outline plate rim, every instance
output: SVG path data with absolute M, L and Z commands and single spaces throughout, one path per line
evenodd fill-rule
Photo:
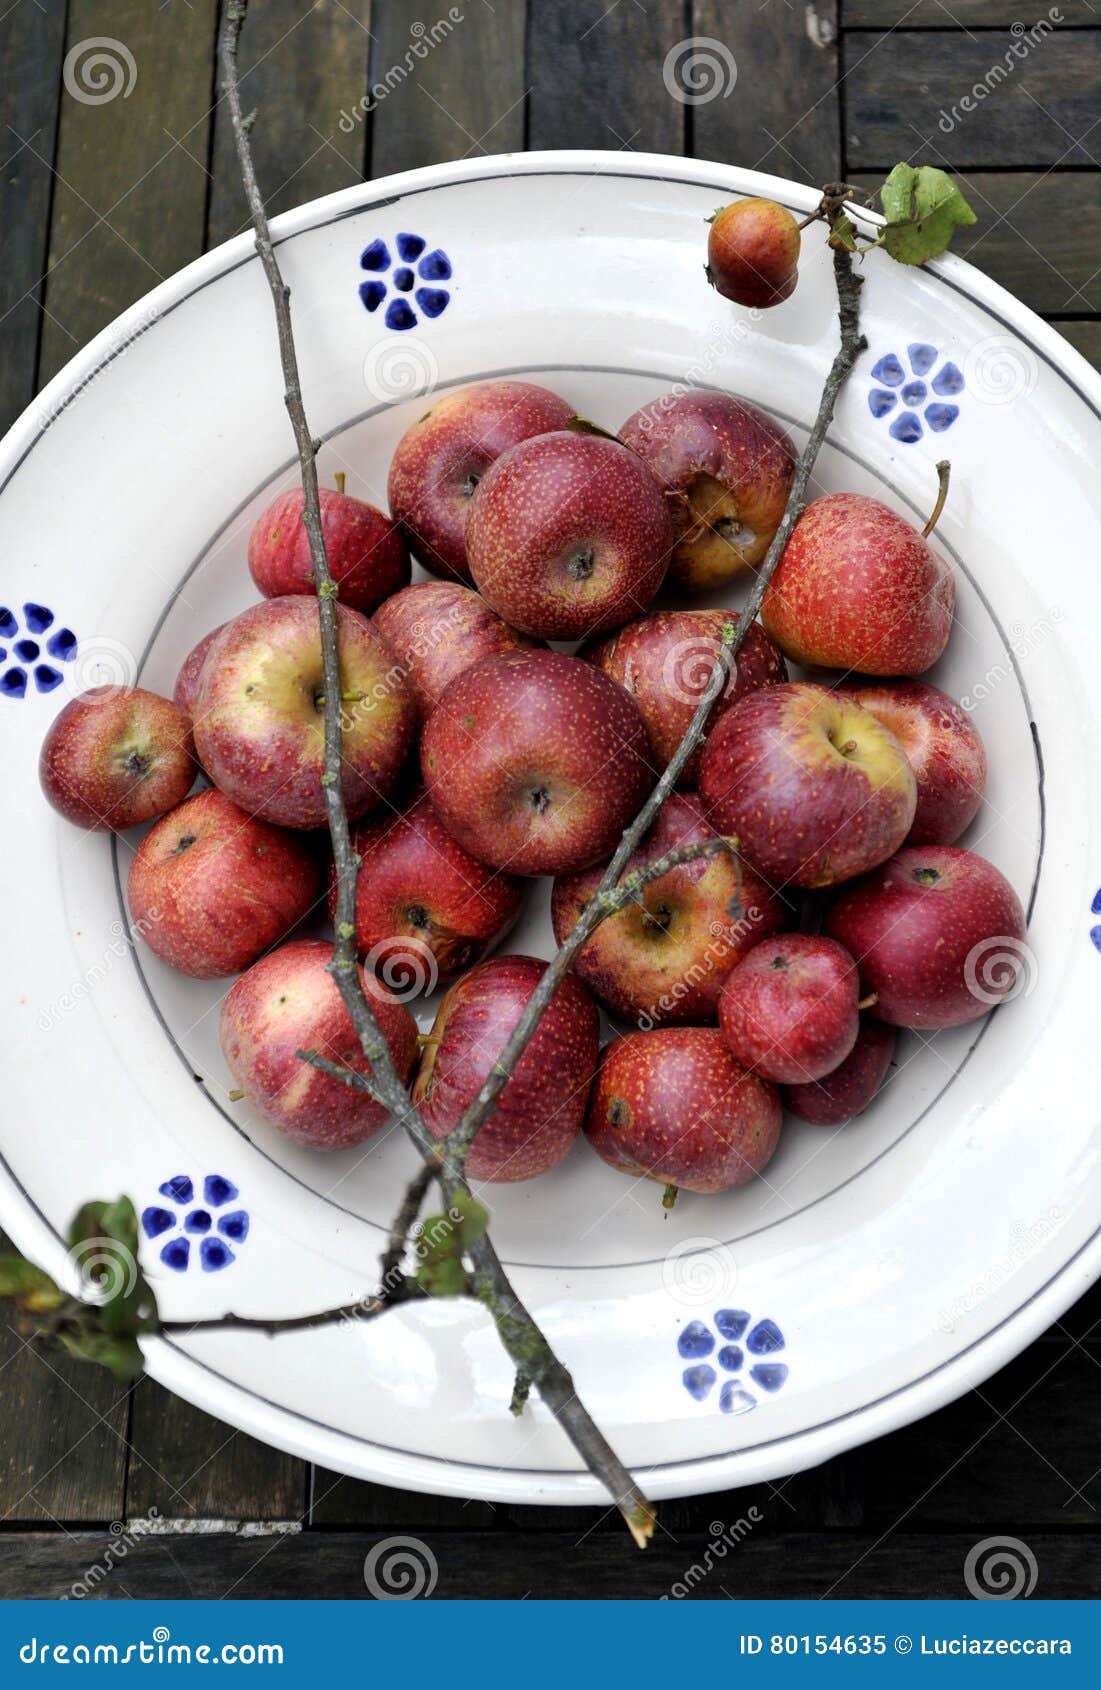
M 777 1471 L 769 1452 L 785 1450 L 785 1471 L 798 1471 L 929 1414 L 977 1384 L 1035 1340 L 1101 1273 L 1101 1227 L 1037 1291 L 967 1349 L 886 1395 L 803 1432 L 789 1433 L 744 1449 L 637 1470 L 656 1498 L 708 1492 L 754 1481 Z M 148 1374 L 222 1419 L 309 1460 L 350 1473 L 433 1493 L 570 1504 L 605 1501 L 603 1488 L 585 1471 L 498 1469 L 401 1452 L 319 1424 L 296 1411 L 269 1402 L 170 1340 L 145 1341 Z M 311 229 L 433 189 L 506 176 L 569 175 L 623 176 L 714 188 L 719 192 L 768 194 L 805 211 L 817 204 L 818 189 L 738 166 L 661 154 L 572 149 L 497 155 L 433 165 L 364 182 L 305 203 L 270 220 L 275 246 Z M 114 318 L 37 394 L 0 442 L 0 495 L 67 405 L 95 375 L 177 305 L 258 256 L 248 230 L 190 263 Z M 961 258 L 949 254 L 923 267 L 1031 346 L 1101 421 L 1101 377 L 1075 348 L 1012 294 Z M 0 1154 L 0 1218 L 18 1244 L 50 1264 L 63 1245 L 52 1225 Z M 870 227 L 883 220 L 874 212 L 853 208 Z

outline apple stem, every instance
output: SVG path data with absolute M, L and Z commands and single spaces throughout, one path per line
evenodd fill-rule
M 857 1007 L 862 1011 L 872 1008 L 878 1002 L 878 993 L 872 992 L 859 1001 Z
M 342 495 L 345 493 L 346 475 L 344 471 L 336 471 L 334 474 L 334 481 L 337 491 Z
M 665 1185 L 662 1200 L 662 1207 L 667 1212 L 672 1210 L 676 1202 L 679 1189 L 677 1185 L 673 1183 L 669 1183 Z
M 948 495 L 950 480 L 950 461 L 941 459 L 936 465 L 938 477 L 938 495 L 932 511 L 922 531 L 922 537 L 927 538 L 931 535 L 943 511 Z

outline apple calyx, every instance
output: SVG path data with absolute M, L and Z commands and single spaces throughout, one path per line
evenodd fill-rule
M 595 568 L 595 553 L 591 547 L 582 550 L 571 556 L 566 564 L 566 573 L 571 579 L 579 581 L 590 578 Z
M 914 869 L 912 877 L 917 884 L 926 887 L 932 887 L 938 884 L 941 878 L 940 871 L 932 867 Z

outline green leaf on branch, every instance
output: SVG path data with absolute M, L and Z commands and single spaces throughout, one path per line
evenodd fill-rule
M 119 1336 L 97 1330 L 89 1326 L 79 1326 L 73 1330 L 63 1330 L 58 1333 L 59 1341 L 68 1354 L 75 1359 L 107 1367 L 119 1383 L 128 1384 L 142 1374 L 144 1363 L 139 1345 L 133 1337 Z
M 857 232 L 855 226 L 847 216 L 840 215 L 830 230 L 829 245 L 853 253 L 859 252 L 856 238 Z
M 416 1243 L 419 1262 L 416 1278 L 423 1291 L 434 1296 L 452 1296 L 466 1293 L 468 1284 L 463 1255 L 485 1233 L 488 1223 L 488 1212 L 469 1192 L 459 1190 L 455 1194 L 448 1214 L 430 1216 L 425 1219 Z
M 910 265 L 918 265 L 943 253 L 950 243 L 956 227 L 974 225 L 977 219 L 956 183 L 942 170 L 929 166 L 916 167 L 901 163 L 893 169 L 880 190 L 880 198 L 886 222 L 877 242 L 897 261 Z
M 93 1295 L 90 1300 L 97 1315 L 96 1327 L 112 1336 L 131 1337 L 156 1325 L 156 1302 L 138 1262 L 139 1239 L 137 1214 L 131 1201 L 124 1197 L 109 1202 L 93 1201 L 81 1206 L 69 1230 L 70 1256 Z
M 18 1256 L 0 1256 L 0 1298 L 12 1301 L 23 1314 L 51 1314 L 62 1306 L 66 1299 L 65 1294 L 45 1272 L 26 1259 Z

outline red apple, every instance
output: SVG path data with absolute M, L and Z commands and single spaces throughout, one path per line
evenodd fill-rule
M 724 625 L 739 622 L 739 613 L 716 608 L 649 614 L 580 653 L 631 692 L 642 714 L 657 761 L 664 767 L 680 744 L 709 681 L 720 649 Z M 787 664 L 756 621 L 750 625 L 722 694 L 713 706 L 705 733 L 710 733 L 725 711 L 752 690 L 788 680 Z M 699 746 L 690 757 L 677 784 L 691 788 L 697 784 L 703 748 Z
M 587 991 L 572 975 L 566 975 L 557 988 L 515 1070 L 502 1091 L 496 1109 L 479 1130 L 470 1146 L 466 1168 L 474 1181 L 510 1182 L 533 1178 L 549 1170 L 565 1156 L 580 1131 L 599 1047 L 599 1016 Z M 424 1049 L 413 1096 L 430 1131 L 441 1140 L 452 1132 L 489 1074 L 546 969 L 545 961 L 512 954 L 479 964 L 447 991 Z
M 625 825 L 640 806 L 651 784 L 647 737 L 639 710 L 626 691 L 586 662 L 557 652 L 535 650 L 484 660 L 453 680 L 425 726 L 421 748 L 422 770 L 429 797 L 449 831 L 469 853 L 490 866 L 525 875 L 555 874 L 580 869 L 610 854 Z
M 237 1088 L 286 1136 L 314 1150 L 335 1150 L 357 1145 L 375 1134 L 389 1117 L 376 1100 L 311 1066 L 296 1053 L 311 1049 L 333 1062 L 367 1075 L 372 1071 L 328 967 L 333 946 L 323 940 L 298 940 L 279 947 L 257 962 L 235 982 L 223 1002 L 220 1026 L 221 1047 Z M 406 1081 L 417 1059 L 417 1028 L 410 1013 L 367 974 L 362 980 L 399 1075 Z
M 381 975 L 384 983 L 405 997 L 416 991 L 432 992 L 439 980 L 453 977 L 480 959 L 501 940 L 516 921 L 523 901 L 523 881 L 487 868 L 464 851 L 441 823 L 426 796 L 420 796 L 400 813 L 360 824 L 352 837 L 362 865 L 357 885 L 356 944 L 368 967 Z M 330 913 L 335 912 L 335 883 L 330 894 Z
M 319 489 L 321 523 L 330 572 L 338 587 L 341 604 L 366 614 L 374 610 L 385 598 L 409 583 L 411 570 L 407 549 L 398 525 L 371 504 L 334 489 Z M 301 487 L 281 493 L 256 521 L 249 539 L 248 565 L 257 588 L 267 599 L 297 594 L 316 595 L 316 586 L 308 537 L 303 520 L 304 497 Z
M 520 380 L 490 381 L 439 397 L 400 439 L 391 462 L 388 486 L 389 507 L 404 529 L 415 556 L 431 573 L 464 581 L 472 579 L 466 556 L 465 531 L 470 498 L 485 473 L 500 455 L 521 440 L 565 427 L 573 413 L 570 405 L 545 388 Z
M 191 727 L 187 714 L 171 701 L 141 688 L 105 684 L 86 691 L 70 701 L 53 721 L 42 744 L 38 775 L 44 793 L 53 808 L 76 825 L 89 830 L 120 830 L 145 823 L 178 805 L 190 789 L 196 774 Z
M 466 530 L 468 559 L 475 583 L 489 605 L 520 631 L 540 638 L 571 639 L 618 627 L 646 608 L 663 581 L 669 562 L 672 529 L 661 489 L 641 459 L 618 442 L 602 436 L 561 430 L 522 442 L 501 455 L 482 480 L 472 500 Z
M 202 668 L 209 649 L 224 624 L 210 631 L 192 648 L 180 669 L 173 690 L 173 700 L 180 709 L 193 718 Z
M 305 839 L 248 816 L 218 789 L 207 789 L 193 796 L 154 825 L 141 842 L 130 864 L 128 895 L 133 924 L 153 952 L 175 969 L 197 978 L 214 978 L 243 971 L 309 913 L 319 896 L 322 879 L 316 852 Z
M 876 994 L 875 1017 L 894 1025 L 922 1029 L 956 1026 L 975 1020 L 1029 983 L 1031 957 L 1025 944 L 1026 926 L 1021 904 L 1011 885 L 994 865 L 971 852 L 951 846 L 908 846 L 872 874 L 841 892 L 827 910 L 825 929 L 857 958 L 864 992 Z
M 956 591 L 953 571 L 913 526 L 882 502 L 860 494 L 834 493 L 810 503 L 799 519 L 764 597 L 761 616 L 767 631 L 789 658 L 799 662 L 877 675 L 914 676 L 929 668 L 943 654 L 952 626 Z
M 784 683 L 751 693 L 724 716 L 705 746 L 699 791 L 709 820 L 722 834 L 737 837 L 742 853 L 771 884 L 820 887 L 861 874 L 894 853 L 907 835 L 916 808 L 916 782 L 897 739 L 869 713 L 844 696 L 810 683 Z
M 927 683 L 916 681 L 871 684 L 843 689 L 893 733 L 899 741 L 914 773 L 917 787 L 917 808 L 906 844 L 952 844 L 961 836 L 979 809 L 986 780 L 987 768 L 983 739 L 968 713 L 945 693 Z
M 682 864 L 644 888 L 637 902 L 603 921 L 574 963 L 577 974 L 612 1012 L 645 1028 L 663 1024 L 715 1022 L 722 983 L 753 946 L 790 923 L 790 911 L 754 873 L 724 850 L 714 856 Z M 673 794 L 666 802 L 641 849 L 630 860 L 626 873 L 644 867 L 676 846 L 714 838 L 695 793 Z M 552 916 L 556 941 L 562 943 L 587 905 L 603 874 L 603 866 L 557 879 L 554 886 Z
M 784 513 L 793 476 L 796 452 L 786 432 L 763 412 L 743 399 L 708 389 L 688 389 L 662 395 L 631 415 L 619 433 L 623 443 L 641 456 L 665 490 L 674 518 L 675 547 L 668 579 L 690 589 L 718 588 L 763 558 Z
M 783 206 L 763 198 L 745 198 L 723 207 L 710 221 L 706 272 L 708 280 L 725 299 L 755 309 L 769 308 L 790 297 L 796 286 L 801 242 L 799 226 L 790 212 Z
M 738 1061 L 756 1073 L 780 1084 L 801 1084 L 818 1080 L 842 1063 L 855 1044 L 859 1027 L 857 970 L 851 954 L 833 940 L 809 934 L 789 932 L 760 943 L 725 980 L 719 1005 L 719 1022 L 725 1040 Z
M 896 1041 L 896 1031 L 869 1017 L 862 1017 L 859 1033 L 851 1052 L 831 1073 L 817 1080 L 784 1088 L 783 1095 L 784 1106 L 791 1114 L 812 1125 L 836 1126 L 860 1114 L 868 1107 L 880 1090 L 886 1077 Z
M 632 1033 L 615 1039 L 605 1047 L 592 1090 L 584 1131 L 601 1158 L 622 1173 L 653 1180 L 667 1187 L 666 1204 L 672 1203 L 677 1188 L 709 1193 L 744 1184 L 763 1171 L 777 1147 L 783 1115 L 776 1087 L 738 1064 L 717 1028 L 684 1027 Z
M 445 688 L 455 677 L 481 659 L 531 647 L 533 642 L 500 619 L 476 592 L 455 582 L 429 581 L 408 586 L 381 605 L 372 620 L 404 668 L 423 723 L 439 701 Z
M 206 655 L 196 701 L 195 730 L 199 758 L 214 783 L 251 814 L 280 825 L 302 828 L 320 828 L 327 821 L 321 779 L 324 766 L 324 686 L 318 605 L 304 596 L 287 596 L 255 605 L 224 626 Z M 342 789 L 350 817 L 360 816 L 392 791 L 415 728 L 415 706 L 402 671 L 373 625 L 357 612 L 338 605 L 340 655 L 344 693 Z

